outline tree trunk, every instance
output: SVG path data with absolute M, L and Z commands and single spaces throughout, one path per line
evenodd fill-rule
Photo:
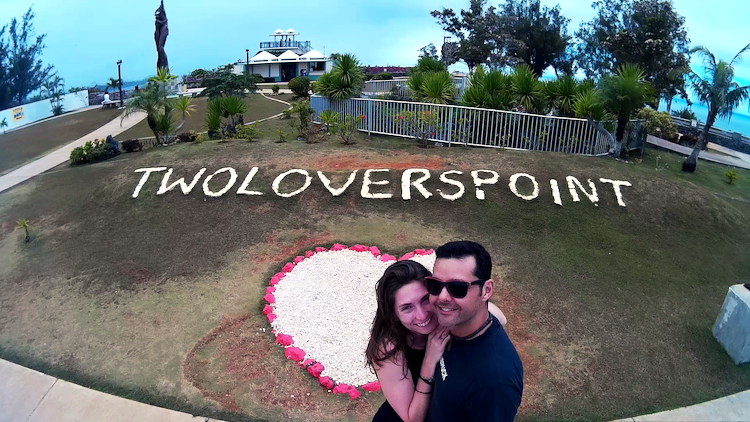
M 28 228 L 24 227 L 25 235 L 25 242 L 29 242 L 30 241 L 30 237 L 28 232 Z
M 709 140 L 709 132 L 716 119 L 716 113 L 710 112 L 706 123 L 699 137 L 695 147 L 688 158 L 682 163 L 682 171 L 687 172 L 694 172 L 697 167 L 697 161 L 700 151 L 705 148 Z
M 666 96 L 667 112 L 671 114 L 671 113 L 673 98 L 672 96 L 668 96 L 667 98 Z
M 157 130 L 157 126 L 156 121 L 154 116 L 148 113 L 147 118 L 147 123 L 154 136 L 157 143 L 161 144 L 161 140 Z
M 624 142 L 623 140 L 625 131 L 628 121 L 627 119 L 623 120 L 619 119 L 615 135 L 616 141 L 616 145 L 614 153 L 614 158 L 620 158 L 622 151 L 624 147 Z

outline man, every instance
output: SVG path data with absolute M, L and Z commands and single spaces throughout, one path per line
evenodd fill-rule
M 452 340 L 435 372 L 433 392 L 427 422 L 491 421 L 513 421 L 521 402 L 523 387 L 523 369 L 518 353 L 498 320 L 489 313 L 487 305 L 494 289 L 494 282 L 491 277 L 492 264 L 490 255 L 480 244 L 469 241 L 449 242 L 436 250 L 436 260 L 432 277 L 425 279 L 431 302 L 440 325 L 450 328 Z

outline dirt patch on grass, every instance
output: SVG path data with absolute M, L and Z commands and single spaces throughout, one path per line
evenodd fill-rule
M 315 160 L 314 168 L 333 170 L 351 170 L 373 168 L 385 168 L 397 170 L 403 170 L 411 168 L 424 168 L 432 170 L 446 169 L 446 162 L 441 156 L 430 156 L 407 154 L 401 151 L 394 151 L 390 157 L 384 156 L 380 154 L 375 155 L 371 154 L 349 154 L 332 157 L 320 157 Z

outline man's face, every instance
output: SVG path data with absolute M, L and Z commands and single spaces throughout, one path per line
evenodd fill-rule
M 455 298 L 449 294 L 447 288 L 443 288 L 438 296 L 430 295 L 430 302 L 434 307 L 440 325 L 452 328 L 460 325 L 470 320 L 485 307 L 481 298 L 482 288 L 478 285 L 471 285 L 465 298 Z M 433 277 L 444 282 L 451 281 L 472 282 L 478 278 L 473 274 L 477 262 L 472 255 L 461 259 L 437 259 L 434 266 Z

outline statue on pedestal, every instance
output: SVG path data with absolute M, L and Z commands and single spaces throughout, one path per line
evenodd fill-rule
M 157 70 L 163 68 L 168 68 L 168 61 L 166 53 L 164 49 L 167 37 L 169 33 L 168 26 L 168 21 L 164 6 L 163 0 L 162 0 L 160 6 L 155 13 L 155 32 L 154 36 L 158 55 L 157 64 Z

